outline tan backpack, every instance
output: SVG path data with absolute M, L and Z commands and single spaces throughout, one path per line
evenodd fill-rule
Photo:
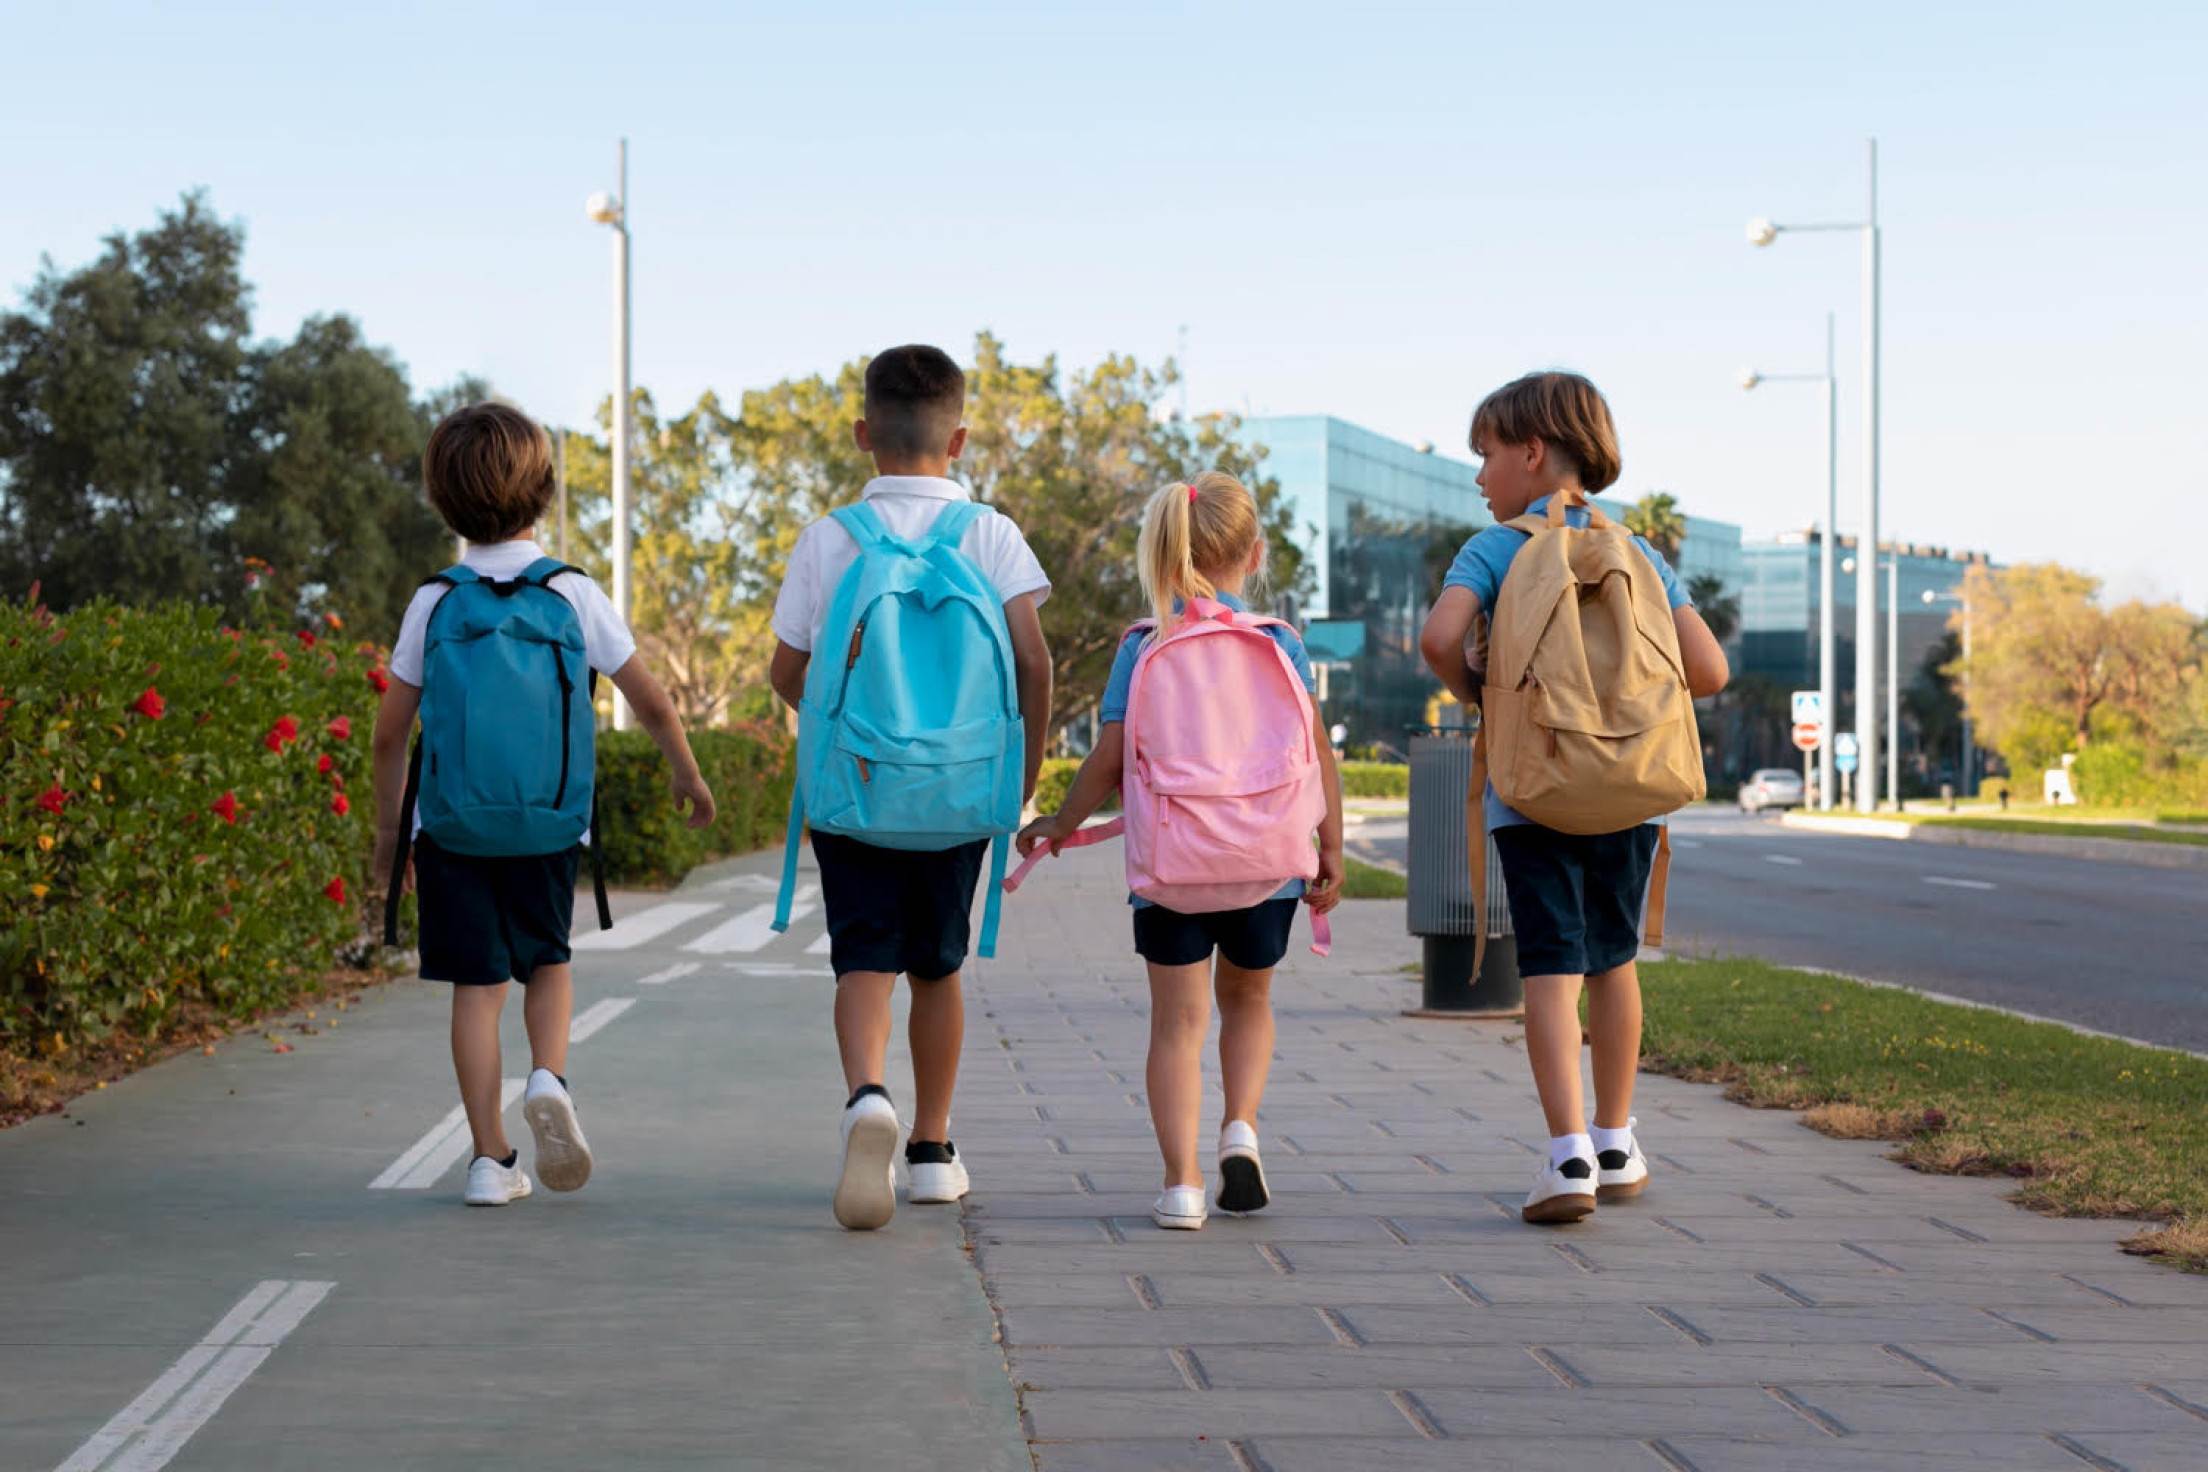
M 1573 490 L 1551 496 L 1545 512 L 1504 523 L 1531 536 L 1511 564 L 1491 611 L 1471 798 L 1471 862 L 1476 896 L 1485 894 L 1486 842 L 1482 789 L 1490 780 L 1500 800 L 1534 823 L 1569 834 L 1617 833 L 1701 799 L 1706 793 L 1698 730 L 1671 611 L 1658 572 L 1627 532 Z M 1669 857 L 1668 828 L 1662 832 L 1651 878 L 1644 942 L 1661 946 Z M 1568 525 L 1566 510 L 1585 505 L 1590 517 L 1585 528 Z

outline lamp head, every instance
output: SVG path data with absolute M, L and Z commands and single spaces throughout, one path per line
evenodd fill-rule
M 1923 604 L 1930 606 L 1939 601 L 1939 596 L 1934 590 L 1926 590 L 1921 594 Z
M 1857 562 L 1855 557 L 1849 556 L 1842 559 L 1841 570 L 1844 574 L 1852 574 L 1856 571 Z
M 622 222 L 622 203 L 607 191 L 599 191 L 592 194 L 586 202 L 586 214 L 593 222 L 609 225 L 616 225 Z
M 1756 369 L 1742 369 L 1738 377 L 1739 387 L 1744 391 L 1752 391 L 1762 382 L 1762 376 Z
M 1767 219 L 1757 218 L 1749 222 L 1746 231 L 1748 242 L 1755 246 L 1762 247 L 1770 245 L 1776 238 L 1779 231 L 1777 226 Z

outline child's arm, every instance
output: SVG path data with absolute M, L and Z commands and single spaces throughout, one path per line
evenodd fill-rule
M 420 689 L 394 677 L 381 697 L 371 739 L 372 763 L 377 823 L 370 882 L 379 892 L 389 881 L 398 842 L 407 768 L 407 748 L 419 707 Z M 402 882 L 402 892 L 412 888 L 411 859 Z
M 1431 671 L 1460 703 L 1469 708 L 1479 704 L 1479 690 L 1466 659 L 1465 641 L 1480 610 L 1479 595 L 1462 586 L 1446 586 L 1432 608 L 1420 635 L 1420 650 Z
M 1341 898 L 1341 884 L 1346 868 L 1343 857 L 1343 807 L 1337 760 L 1323 719 L 1314 702 L 1312 733 L 1322 769 L 1328 809 L 1319 829 L 1319 865 L 1317 877 L 1306 891 L 1305 900 L 1315 913 L 1322 914 L 1334 908 Z
M 1014 655 L 1015 671 L 1026 742 L 1023 801 L 1033 798 L 1049 730 L 1053 683 L 1049 649 L 1039 620 L 1038 599 L 1033 593 L 1014 597 L 1003 606 Z
M 1066 837 L 1073 835 L 1120 784 L 1124 754 L 1124 722 L 1115 721 L 1102 725 L 1098 740 L 1076 774 L 1061 808 L 1054 814 L 1041 815 L 1021 830 L 1016 843 L 1023 858 L 1040 843 L 1048 842 L 1054 855 Z
M 1690 605 L 1682 605 L 1674 610 L 1675 625 L 1687 684 L 1691 695 L 1696 698 L 1717 694 L 1729 683 L 1729 663 L 1722 648 L 1697 611 Z
M 694 829 L 707 827 L 715 820 L 715 800 L 697 765 L 676 709 L 662 687 L 638 656 L 631 656 L 610 678 L 673 769 L 671 788 L 679 813 L 686 799 L 689 805 L 688 826 Z
M 778 640 L 770 665 L 769 682 L 776 694 L 793 710 L 801 707 L 811 654 Z

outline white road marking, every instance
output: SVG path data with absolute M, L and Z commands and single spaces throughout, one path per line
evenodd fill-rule
M 636 1004 L 634 998 L 604 998 L 571 1019 L 569 1041 L 571 1045 L 581 1044 Z
M 825 931 L 805 948 L 805 955 L 828 955 L 831 950 L 831 936 Z
M 774 903 L 764 903 L 748 910 L 698 936 L 683 946 L 686 951 L 710 954 L 727 954 L 759 950 L 775 938 L 771 923 L 775 910 Z M 790 914 L 791 923 L 809 916 L 815 908 L 808 898 L 794 902 Z
M 719 906 L 712 902 L 668 901 L 617 919 L 612 930 L 589 930 L 571 940 L 571 951 L 623 950 L 632 948 L 654 939 L 681 925 L 716 910 Z
M 1797 867 L 1804 865 L 1804 860 L 1798 857 L 1780 854 L 1767 853 L 1761 856 L 1765 862 L 1785 866 Z
M 805 976 L 833 977 L 833 971 L 825 967 L 807 967 L 787 963 L 765 962 L 728 962 L 729 970 L 752 976 L 792 977 Z
M 711 890 L 742 890 L 761 893 L 776 893 L 779 888 L 779 879 L 773 876 L 753 874 L 739 874 L 712 883 L 704 887 Z
M 642 986 L 660 985 L 675 981 L 694 973 L 700 969 L 701 963 L 693 962 L 678 963 L 639 979 L 636 984 Z
M 1703 841 L 1683 838 L 1673 838 L 1672 843 L 1673 848 L 1688 849 L 1697 849 L 1704 846 Z
M 424 1189 L 434 1184 L 473 1144 L 463 1107 L 456 1106 L 370 1183 L 369 1189 Z M 510 1108 L 523 1092 L 527 1080 L 509 1077 L 502 1082 L 501 1109 Z
M 183 1354 L 146 1389 L 60 1465 L 56 1472 L 156 1472 L 171 1459 L 336 1285 L 328 1281 L 272 1280 L 260 1283 L 233 1307 L 204 1339 Z
M 1992 891 L 1998 886 L 1992 882 L 1962 878 L 1926 875 L 1922 877 L 1925 884 L 1978 891 Z

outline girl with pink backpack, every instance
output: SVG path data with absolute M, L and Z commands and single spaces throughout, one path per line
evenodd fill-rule
M 1035 819 L 1017 837 L 1027 868 L 1048 853 L 1121 830 L 1118 824 L 1083 831 L 1082 823 L 1118 788 L 1122 793 L 1135 948 L 1147 963 L 1152 999 L 1146 1093 L 1165 1169 L 1152 1219 L 1163 1229 L 1201 1228 L 1208 1213 L 1198 1143 L 1202 1102 L 1201 1056 L 1215 994 L 1221 1015 L 1220 1056 L 1225 1105 L 1219 1152 L 1219 1209 L 1242 1214 L 1269 1202 L 1255 1123 L 1275 1044 L 1269 983 L 1285 952 L 1300 900 L 1312 912 L 1316 952 L 1325 953 L 1327 914 L 1339 900 L 1343 869 L 1341 799 L 1333 752 L 1312 700 L 1313 672 L 1298 634 L 1282 621 L 1250 613 L 1241 595 L 1261 573 L 1265 552 L 1254 497 L 1235 477 L 1215 470 L 1156 492 L 1148 504 L 1138 547 L 1139 576 L 1156 616 L 1131 627 L 1118 650 L 1101 705 L 1102 731 L 1057 813 Z

